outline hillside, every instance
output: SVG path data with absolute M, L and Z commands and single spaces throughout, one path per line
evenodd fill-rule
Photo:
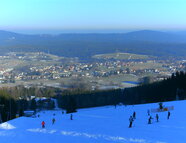
M 97 108 L 82 109 L 75 113 L 73 115 L 74 120 L 70 120 L 70 114 L 62 114 L 61 111 L 50 111 L 40 112 L 40 117 L 38 118 L 21 117 L 7 122 L 0 125 L 0 133 L 1 143 L 16 143 L 20 142 L 35 143 L 52 143 L 50 142 L 57 143 L 63 142 L 68 143 L 98 143 L 96 142 L 105 143 L 174 143 L 176 142 L 181 143 L 185 143 L 186 139 L 185 133 L 186 131 L 186 124 L 183 120 L 186 116 L 186 111 L 182 109 L 186 108 L 186 101 L 178 101 L 174 102 L 166 102 L 162 105 L 167 106 L 174 106 L 174 110 L 170 111 L 171 115 L 169 120 L 167 120 L 167 112 L 159 112 L 159 122 L 155 122 L 155 113 L 151 113 L 152 117 L 154 118 L 152 124 L 147 124 L 148 120 L 147 110 L 153 109 L 159 107 L 157 103 L 131 106 L 117 106 L 116 110 L 113 106 L 109 106 Z M 132 128 L 128 128 L 129 122 L 129 116 L 135 111 L 136 113 L 136 119 Z M 41 130 L 41 122 L 44 120 L 46 123 L 46 128 Z M 56 123 L 52 125 L 51 121 L 54 116 L 56 119 Z M 54 112 L 57 115 L 53 116 Z
M 137 31 L 128 33 L 116 34 L 71 34 L 49 35 L 32 35 L 20 34 L 4 31 L 0 31 L 0 53 L 4 54 L 8 52 L 37 52 L 39 51 L 54 54 L 60 56 L 70 57 L 89 58 L 94 55 L 99 54 L 112 53 L 117 51 L 122 52 L 138 54 L 146 55 L 159 56 L 186 56 L 186 48 L 185 50 L 186 42 L 186 38 L 183 34 L 161 32 L 157 31 L 143 30 L 141 31 Z

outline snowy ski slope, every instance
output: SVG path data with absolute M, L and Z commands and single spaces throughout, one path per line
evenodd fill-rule
M 115 110 L 114 106 L 110 106 L 94 108 L 84 109 L 78 110 L 78 112 L 73 114 L 74 120 L 70 120 L 70 114 L 62 114 L 61 110 L 55 111 L 50 111 L 40 112 L 40 118 L 21 117 L 2 124 L 0 124 L 0 143 L 186 143 L 186 124 L 185 120 L 186 116 L 186 101 L 176 101 L 174 102 L 165 102 L 164 105 L 167 106 L 174 106 L 174 110 L 171 111 L 171 115 L 169 120 L 167 120 L 167 112 L 158 113 L 160 122 L 157 123 L 155 120 L 155 113 L 151 114 L 154 119 L 152 124 L 147 124 L 148 120 L 147 110 L 149 109 L 158 108 L 158 104 L 149 104 L 129 106 L 118 106 Z M 132 128 L 128 128 L 130 114 L 131 116 L 134 110 L 136 113 L 136 119 Z M 44 129 L 41 128 L 41 124 L 42 120 L 46 122 L 46 128 Z M 52 119 L 54 116 L 56 120 L 56 124 L 52 125 Z M 55 112 L 55 116 L 53 115 Z

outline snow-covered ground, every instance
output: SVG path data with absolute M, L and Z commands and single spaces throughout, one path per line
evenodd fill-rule
M 70 114 L 62 114 L 61 110 L 55 111 L 50 111 L 40 112 L 40 117 L 38 118 L 21 117 L 2 124 L 0 126 L 0 142 L 3 143 L 186 143 L 186 124 L 185 120 L 186 116 L 186 101 L 177 101 L 175 102 L 165 102 L 164 105 L 167 106 L 174 106 L 174 110 L 171 111 L 171 115 L 169 120 L 167 120 L 167 112 L 158 113 L 160 122 L 157 123 L 155 120 L 155 113 L 151 114 L 154 119 L 152 124 L 147 124 L 148 120 L 147 110 L 149 109 L 158 108 L 158 104 L 149 104 L 129 106 L 118 106 L 115 110 L 114 106 L 110 106 L 95 108 L 84 109 L 78 110 L 78 112 L 73 114 L 74 120 L 70 120 Z M 136 119 L 132 128 L 128 128 L 130 114 L 131 116 L 134 110 L 136 113 Z M 46 122 L 46 128 L 44 129 L 41 128 L 41 124 L 42 120 Z M 53 116 L 56 120 L 56 124 L 52 125 L 52 120 Z M 56 113 L 55 117 L 53 114 Z

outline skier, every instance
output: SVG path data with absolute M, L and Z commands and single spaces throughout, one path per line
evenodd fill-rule
M 73 115 L 71 113 L 70 120 L 73 120 Z
M 54 124 L 56 120 L 55 119 L 54 117 L 52 120 L 52 124 Z
M 42 128 L 45 128 L 45 123 L 46 122 L 42 121 Z
M 134 120 L 132 116 L 130 116 L 129 121 L 130 122 L 129 127 L 130 129 L 132 126 L 132 124 Z
M 168 114 L 167 119 L 171 118 L 170 117 L 170 112 L 168 110 Z
M 163 110 L 163 103 L 161 101 L 159 104 L 159 109 L 162 110 Z
M 133 115 L 133 119 L 136 119 L 136 112 L 134 110 Z
M 148 124 L 149 124 L 153 123 L 151 121 L 151 119 L 154 119 L 150 116 L 148 120 Z
M 116 106 L 118 105 L 114 104 L 116 110 Z
M 149 117 L 150 115 L 150 110 L 148 108 L 147 113 Z
M 156 121 L 159 122 L 159 116 L 160 115 L 156 114 Z

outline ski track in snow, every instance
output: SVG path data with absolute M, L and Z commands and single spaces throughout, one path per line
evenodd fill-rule
M 110 141 L 114 142 L 127 143 L 129 142 L 134 143 L 153 143 L 150 141 L 148 141 L 144 139 L 132 138 L 127 138 L 119 136 L 113 136 L 98 134 L 92 134 L 80 132 L 70 131 L 60 131 L 61 135 L 68 136 L 80 137 L 84 137 L 92 139 L 100 140 L 101 139 Z M 27 131 L 32 132 L 47 133 L 51 134 L 56 133 L 59 133 L 59 131 L 57 132 L 57 130 L 49 130 L 38 128 L 34 128 L 36 129 L 27 129 Z M 154 143 L 165 143 L 167 142 L 158 141 L 156 142 Z
M 0 136 L 10 136 L 8 135 L 10 134 L 5 131 L 1 131 L 0 134 Z
M 118 136 L 111 136 L 99 134 L 95 135 L 97 134 L 94 134 L 82 133 L 71 131 L 72 132 L 66 131 L 61 131 L 62 136 L 63 135 L 70 136 L 83 136 L 88 138 L 99 139 L 97 140 L 102 139 L 112 141 L 124 143 L 130 142 L 135 143 L 153 143 L 150 141 L 148 141 L 144 139 L 131 138 L 127 138 Z M 154 143 L 165 143 L 167 142 L 158 141 L 156 142 Z
M 170 126 L 162 125 L 160 127 L 174 129 L 172 128 L 179 129 L 185 129 L 185 127 L 174 126 Z
M 70 136 L 81 136 L 89 138 L 98 139 L 102 139 L 111 141 L 120 142 L 127 142 L 142 143 L 146 143 L 148 142 L 143 139 L 132 139 L 134 138 L 127 139 L 123 137 L 115 136 L 111 136 L 99 134 L 98 135 L 94 134 L 82 133 L 71 131 L 72 132 L 66 131 L 61 131 L 62 136 L 63 135 Z
M 79 116 L 90 117 L 97 118 L 101 118 L 110 119 L 110 117 L 103 116 L 91 115 L 86 115 L 82 114 Z
M 57 132 L 57 130 L 49 130 L 38 128 L 34 129 L 27 129 L 27 131 L 34 132 L 47 133 L 52 134 Z

